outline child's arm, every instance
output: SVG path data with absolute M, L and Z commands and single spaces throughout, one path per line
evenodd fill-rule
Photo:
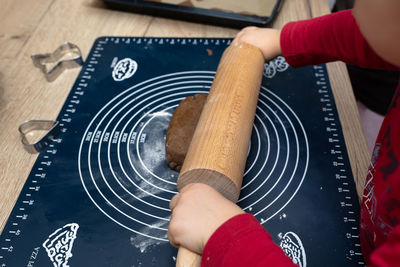
M 241 214 L 230 219 L 217 229 L 213 234 L 207 243 L 203 251 L 202 260 L 202 266 L 235 266 L 239 267 L 256 266 L 262 266 L 297 267 L 290 258 L 285 255 L 281 247 L 274 243 L 271 237 L 259 222 L 250 214 Z
M 237 43 L 245 42 L 253 45 L 259 48 L 262 52 L 264 57 L 267 61 L 282 54 L 280 42 L 281 30 L 268 28 L 260 28 L 250 26 L 252 27 L 247 27 L 243 29 L 238 33 L 233 41 L 234 44 L 239 44 Z
M 172 212 L 171 219 L 168 231 L 168 237 L 171 243 L 175 246 L 182 246 L 195 252 L 202 254 L 202 266 L 270 266 L 295 267 L 291 260 L 286 256 L 280 247 L 275 244 L 270 236 L 252 215 L 246 214 L 238 206 L 224 198 L 221 194 L 209 186 L 204 184 L 189 184 L 182 191 L 171 200 L 170 205 Z
M 177 247 L 182 246 L 196 253 L 201 254 L 206 243 L 216 229 L 229 219 L 245 212 L 233 203 L 225 198 L 213 188 L 205 184 L 198 183 L 194 183 L 186 186 L 181 190 L 179 194 L 174 196 L 171 200 L 169 205 L 172 212 L 168 233 L 168 237 L 172 245 Z
M 268 60 L 282 53 L 288 63 L 293 67 L 297 67 L 314 64 L 318 64 L 340 60 L 347 63 L 369 68 L 391 69 L 396 70 L 399 68 L 384 61 L 373 51 L 363 36 L 352 14 L 351 10 L 344 11 L 308 20 L 289 23 L 285 25 L 281 31 L 273 29 L 261 29 L 253 27 L 246 28 L 240 32 L 233 42 L 248 42 L 258 47 L 262 50 L 266 60 Z M 275 37 L 280 32 L 280 38 Z M 275 48 L 279 46 L 280 49 Z

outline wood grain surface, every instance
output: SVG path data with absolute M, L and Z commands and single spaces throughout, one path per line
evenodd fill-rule
M 107 10 L 101 0 L 38 0 L 34 1 L 12 0 L 0 0 L 0 151 L 0 233 L 3 228 L 22 187 L 26 180 L 37 156 L 29 154 L 23 149 L 18 131 L 19 124 L 26 120 L 39 119 L 55 120 L 78 74 L 80 69 L 67 70 L 52 83 L 48 83 L 40 71 L 33 66 L 30 55 L 34 53 L 52 52 L 63 42 L 68 41 L 79 45 L 85 59 L 95 39 L 100 36 L 158 36 L 191 37 L 233 37 L 239 30 L 129 13 Z M 354 97 L 344 65 L 340 63 L 328 64 L 328 69 L 343 128 L 354 176 L 361 191 L 369 160 L 369 153 L 360 122 Z M 285 0 L 272 27 L 281 28 L 286 22 L 318 16 L 329 12 L 327 0 Z
M 226 198 L 235 203 L 239 197 L 250 141 L 263 72 L 264 60 L 262 53 L 258 48 L 249 44 L 244 43 L 230 45 L 224 52 L 219 63 L 216 74 L 193 136 L 177 181 L 177 187 L 179 191 L 185 186 L 191 183 L 201 182 L 209 185 L 218 191 Z

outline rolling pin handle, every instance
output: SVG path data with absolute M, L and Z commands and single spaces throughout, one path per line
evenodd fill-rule
M 201 262 L 201 257 L 200 255 L 189 250 L 183 247 L 180 247 L 178 251 L 177 258 L 176 267 L 199 267 Z

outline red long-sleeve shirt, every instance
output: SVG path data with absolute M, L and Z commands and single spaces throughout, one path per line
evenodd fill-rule
M 400 84 L 394 96 L 392 103 L 382 125 L 376 143 L 366 181 L 361 209 L 360 228 L 360 236 L 364 259 L 368 266 L 400 266 L 400 169 L 399 165 L 400 151 Z M 281 46 L 284 57 L 291 66 L 296 67 L 339 60 L 364 67 L 383 69 L 400 69 L 382 60 L 371 48 L 363 36 L 350 10 L 348 10 L 310 20 L 288 23 L 281 31 Z M 202 259 L 202 266 L 295 266 L 252 215 L 246 214 L 234 217 L 217 229 L 204 248 Z

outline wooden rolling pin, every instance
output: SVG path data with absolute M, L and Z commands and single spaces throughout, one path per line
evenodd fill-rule
M 263 70 L 264 59 L 261 50 L 247 43 L 231 44 L 224 52 L 218 66 L 217 72 L 195 131 L 177 182 L 178 190 L 191 183 L 204 183 L 211 186 L 231 201 L 236 202 L 240 192 L 251 135 Z M 181 247 L 178 252 L 176 267 L 200 266 L 201 256 Z

